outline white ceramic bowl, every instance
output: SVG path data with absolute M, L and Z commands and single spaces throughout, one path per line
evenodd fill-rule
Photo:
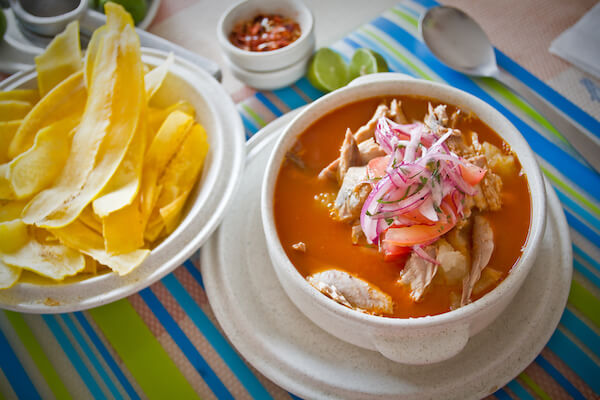
M 387 358 L 398 362 L 410 364 L 427 364 L 445 360 L 459 353 L 465 346 L 470 337 L 476 334 L 492 322 L 508 305 L 524 281 L 533 264 L 544 230 L 546 216 L 545 189 L 540 171 L 533 153 L 523 137 L 508 120 L 488 104 L 469 94 L 446 85 L 422 80 L 409 79 L 397 74 L 385 74 L 362 80 L 325 96 L 310 105 L 293 120 L 284 131 L 271 155 L 263 183 L 261 205 L 262 219 L 269 253 L 276 273 L 285 291 L 298 308 L 318 326 L 337 337 L 358 346 L 378 351 Z M 404 319 L 383 317 L 364 314 L 345 307 L 328 298 L 309 285 L 292 264 L 280 243 L 274 221 L 273 208 L 273 195 L 276 180 L 285 154 L 294 144 L 301 133 L 320 117 L 344 105 L 363 99 L 379 96 L 412 95 L 431 97 L 473 112 L 504 139 L 516 153 L 527 176 L 531 198 L 531 222 L 529 234 L 521 257 L 508 276 L 492 291 L 476 301 L 456 310 L 438 315 Z
M 204 243 L 219 224 L 239 182 L 243 171 L 245 156 L 245 137 L 241 119 L 231 99 L 217 81 L 205 71 L 175 56 L 175 60 L 163 85 L 152 100 L 158 102 L 157 106 L 166 106 L 183 99 L 191 103 L 196 111 L 196 120 L 205 127 L 210 147 L 200 180 L 192 192 L 184 210 L 185 215 L 176 230 L 155 247 L 144 263 L 126 276 L 119 276 L 114 273 L 106 273 L 85 279 L 77 278 L 68 278 L 63 282 L 54 283 L 20 282 L 10 289 L 0 290 L 0 307 L 21 312 L 40 313 L 70 312 L 98 306 L 135 293 L 163 277 L 177 267 Z M 0 83 L 0 90 L 36 87 L 36 72 L 32 69 L 15 75 Z M 157 66 L 166 59 L 167 54 L 159 50 L 142 49 L 142 59 L 149 67 Z
M 312 50 L 307 53 L 307 57 L 290 66 L 280 69 L 272 71 L 252 71 L 241 68 L 228 60 L 228 66 L 235 77 L 239 80 L 256 89 L 263 90 L 273 90 L 288 86 L 294 83 L 305 75 Z
M 219 21 L 217 28 L 217 38 L 222 49 L 231 63 L 242 69 L 250 71 L 275 71 L 293 65 L 309 58 L 315 48 L 314 19 L 310 10 L 299 0 L 247 0 L 233 6 L 226 11 Z M 229 34 L 238 22 L 251 19 L 260 13 L 267 14 L 277 13 L 293 19 L 299 23 L 301 30 L 301 36 L 294 42 L 280 49 L 264 52 L 255 52 L 243 50 L 233 45 L 229 40 Z

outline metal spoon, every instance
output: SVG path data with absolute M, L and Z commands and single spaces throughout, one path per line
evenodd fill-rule
M 438 6 L 429 9 L 421 18 L 419 24 L 421 34 L 427 46 L 444 64 L 456 70 L 472 76 L 492 77 L 500 81 L 523 97 L 547 119 L 570 143 L 596 171 L 600 173 L 600 142 L 589 136 L 546 101 L 510 74 L 498 67 L 492 45 L 482 28 L 469 16 L 460 10 L 452 7 L 444 6 Z

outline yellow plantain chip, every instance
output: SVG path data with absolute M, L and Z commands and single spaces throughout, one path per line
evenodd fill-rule
M 92 202 L 94 213 L 100 217 L 104 217 L 130 204 L 138 193 L 141 180 L 143 161 L 146 145 L 146 113 L 144 109 L 141 114 L 137 129 L 127 151 L 121 163 L 115 173 L 98 198 Z
M 168 116 L 151 143 L 144 162 L 142 177 L 141 195 L 142 205 L 142 214 L 145 220 L 150 217 L 150 214 L 158 197 L 159 191 L 157 187 L 158 180 L 163 173 L 166 166 L 177 151 L 192 127 L 193 122 L 193 118 L 187 114 L 179 111 L 174 111 Z
M 0 200 L 0 222 L 10 221 L 12 220 L 21 218 L 22 211 L 26 205 L 28 201 L 12 201 Z
M 63 119 L 71 115 L 81 115 L 86 104 L 87 94 L 83 80 L 83 72 L 72 75 L 58 85 L 34 106 L 24 119 L 21 125 L 17 131 L 9 147 L 8 158 L 13 158 L 30 148 L 33 144 L 35 136 L 39 130 L 53 123 Z
M 85 267 L 81 272 L 81 273 L 90 274 L 96 274 L 98 269 L 98 262 L 94 259 L 87 255 L 84 255 L 85 261 Z
M 162 218 L 158 212 L 157 215 L 151 217 L 146 226 L 144 233 L 144 239 L 150 243 L 154 242 L 160 237 L 164 234 L 164 229 L 165 227 Z
M 10 184 L 10 166 L 7 162 L 6 164 L 0 164 L 0 201 L 5 200 L 10 200 L 15 199 L 15 195 Z
M 107 266 L 120 275 L 125 275 L 141 264 L 150 253 L 150 250 L 144 249 L 139 249 L 126 254 L 114 255 L 109 254 L 104 248 L 104 241 L 102 237 L 86 226 L 79 220 L 75 220 L 74 222 L 64 227 L 56 229 L 50 231 L 57 236 L 62 243 L 72 248 L 76 248 L 81 252 L 88 255 L 98 261 L 99 263 Z
M 20 267 L 31 271 L 43 276 L 57 280 L 63 280 L 65 277 L 74 275 L 85 267 L 85 261 L 83 255 L 77 251 L 60 244 L 42 244 L 33 239 L 29 239 L 26 244 L 13 253 L 0 253 L 0 259 L 5 263 L 11 266 Z
M 43 53 L 35 57 L 35 61 L 37 74 L 38 89 L 41 97 L 45 95 L 66 78 L 82 69 L 82 58 L 80 46 L 79 33 L 79 21 L 75 20 L 67 25 L 66 30 L 55 36 Z
M 10 159 L 8 155 L 8 149 L 11 142 L 22 122 L 22 120 L 15 120 L 11 121 L 0 122 L 0 163 L 4 163 Z
M 1 261 L 0 262 L 0 289 L 6 289 L 12 287 L 18 280 L 21 274 L 22 268 L 10 266 Z
M 159 182 L 162 187 L 161 193 L 155 207 L 161 208 L 172 202 L 182 194 L 191 192 L 200 172 L 209 149 L 206 132 L 201 125 L 195 124 L 181 146 L 177 153 L 169 163 L 164 173 Z
M 138 196 L 131 204 L 110 214 L 102 219 L 103 234 L 106 251 L 110 254 L 123 254 L 128 253 L 140 248 L 144 245 L 144 228 Z
M 147 96 L 147 100 L 150 101 L 153 96 L 158 90 L 161 86 L 171 67 L 174 61 L 174 57 L 173 53 L 169 53 L 167 59 L 160 65 L 155 68 L 149 72 L 145 74 L 145 89 Z
M 191 104 L 184 100 L 182 100 L 168 107 L 163 109 L 151 107 L 149 108 L 148 123 L 148 136 L 149 138 L 148 143 L 152 143 L 151 142 L 161 126 L 164 122 L 168 115 L 175 111 L 180 111 L 185 113 L 193 117 L 195 116 L 195 110 Z
M 99 50 L 102 44 L 107 31 L 109 30 L 108 26 L 104 25 L 94 31 L 91 38 L 87 48 L 84 60 L 84 80 L 87 88 L 91 87 L 91 84 L 94 67 Z
M 32 108 L 32 104 L 30 102 L 21 100 L 0 100 L 0 121 L 9 121 L 20 120 L 24 118 L 29 112 Z
M 10 162 L 10 181 L 12 189 L 18 199 L 29 197 L 52 184 L 62 170 L 69 155 L 71 133 L 79 122 L 79 116 L 72 116 L 52 124 L 40 130 L 35 139 L 33 146 Z
M 163 207 L 161 207 L 159 211 L 165 227 L 166 233 L 169 234 L 173 232 L 179 223 L 180 221 L 181 212 L 185 204 L 187 198 L 190 192 L 184 192 L 170 203 Z
M 0 201 L 0 252 L 14 252 L 25 244 L 29 240 L 27 227 L 20 218 L 21 218 L 21 213 L 27 203 L 23 201 Z
M 16 90 L 2 91 L 0 93 L 0 101 L 11 100 L 17 100 L 24 101 L 28 102 L 33 105 L 39 101 L 39 94 L 38 90 L 32 89 L 14 89 Z
M 102 221 L 94 212 L 91 206 L 87 206 L 81 213 L 78 219 L 88 227 L 95 231 L 96 233 L 101 234 L 103 229 L 102 226 Z
M 63 171 L 54 186 L 39 193 L 29 204 L 24 213 L 23 219 L 26 223 L 48 228 L 52 227 L 56 228 L 64 226 L 75 220 L 84 208 L 96 197 L 111 178 L 124 156 L 135 131 L 143 104 L 145 99 L 139 41 L 132 27 L 127 24 L 121 32 L 112 30 L 107 32 L 98 55 L 88 100 L 80 125 L 73 138 L 71 152 Z M 107 25 L 111 26 L 111 19 L 119 17 L 108 14 Z
M 10 221 L 0 222 L 0 252 L 5 253 L 11 253 L 17 250 L 26 244 L 29 239 L 28 235 L 27 226 L 19 219 L 15 219 Z

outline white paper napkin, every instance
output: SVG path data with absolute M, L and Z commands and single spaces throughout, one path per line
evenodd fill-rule
M 598 3 L 575 24 L 560 35 L 552 42 L 549 51 L 554 54 L 562 58 L 599 79 L 600 79 L 600 3 Z

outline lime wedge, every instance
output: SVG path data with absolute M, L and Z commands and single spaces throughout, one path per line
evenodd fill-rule
M 359 48 L 354 53 L 349 67 L 351 80 L 360 76 L 380 72 L 387 72 L 389 69 L 386 61 L 380 54 L 370 49 L 364 48 Z
M 339 88 L 345 85 L 349 82 L 349 71 L 346 63 L 338 53 L 328 48 L 320 48 L 314 55 L 309 65 L 307 77 L 310 82 L 318 89 L 325 92 L 329 92 Z
M 98 6 L 103 13 L 105 3 L 111 1 L 121 5 L 130 13 L 133 19 L 135 24 L 137 24 L 146 16 L 147 10 L 147 5 L 146 0 L 98 0 Z
M 1 7 L 0 9 L 0 39 L 1 41 L 3 37 L 7 27 L 7 22 L 3 11 Z

